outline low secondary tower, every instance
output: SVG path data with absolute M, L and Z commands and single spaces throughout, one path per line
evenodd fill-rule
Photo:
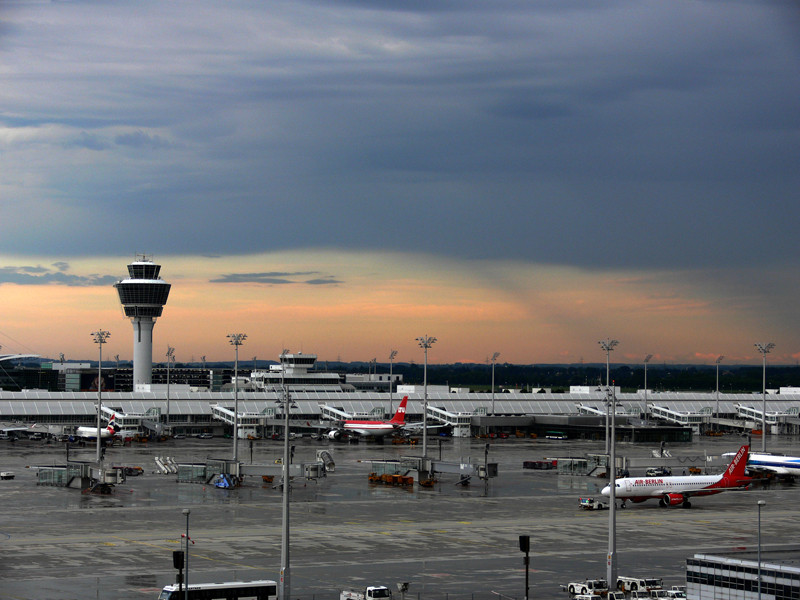
M 133 341 L 133 391 L 140 385 L 152 383 L 152 333 L 156 318 L 161 316 L 163 308 L 167 301 L 171 285 L 165 282 L 159 277 L 160 265 L 155 264 L 144 255 L 137 255 L 135 261 L 128 265 L 129 278 L 120 280 L 115 285 L 126 316 L 130 318 L 133 325 L 134 334 Z

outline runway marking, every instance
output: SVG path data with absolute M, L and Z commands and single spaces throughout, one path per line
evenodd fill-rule
M 217 559 L 204 555 L 189 553 L 189 558 L 201 559 L 221 564 L 223 564 L 245 569 L 257 569 L 257 567 L 236 562 Z M 164 550 L 169 550 L 168 547 L 156 544 L 134 540 L 133 540 L 118 536 L 110 536 L 116 539 L 127 542 L 132 544 L 141 545 Z M 173 540 L 167 540 L 168 543 Z

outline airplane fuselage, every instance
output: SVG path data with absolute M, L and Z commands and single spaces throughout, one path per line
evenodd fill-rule
M 750 454 L 748 461 L 748 466 L 754 470 L 769 471 L 773 472 L 779 475 L 785 475 L 800 476 L 800 457 L 764 454 Z
M 622 499 L 629 499 L 634 502 L 640 502 L 653 498 L 662 498 L 665 494 L 688 495 L 709 495 L 722 492 L 722 488 L 715 489 L 711 487 L 721 482 L 723 475 L 715 475 L 713 476 L 675 476 L 653 477 L 631 477 L 616 480 L 615 497 Z M 610 495 L 608 486 L 602 490 L 603 495 Z
M 379 437 L 387 435 L 395 431 L 394 426 L 385 421 L 362 421 L 353 420 L 345 422 L 343 429 L 348 432 L 358 434 L 356 435 Z
M 656 497 L 662 506 L 674 506 L 680 504 L 687 508 L 691 506 L 690 497 L 716 494 L 727 490 L 746 487 L 752 479 L 744 475 L 744 470 L 747 463 L 749 446 L 742 446 L 731 461 L 724 473 L 717 475 L 628 477 L 616 479 L 614 483 L 614 496 L 624 501 L 641 502 Z M 610 497 L 612 487 L 606 486 L 601 493 Z

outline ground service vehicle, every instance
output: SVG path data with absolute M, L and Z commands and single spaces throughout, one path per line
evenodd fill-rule
M 654 600 L 669 600 L 668 591 L 661 589 L 656 589 L 650 591 L 651 598 Z
M 618 576 L 616 585 L 617 589 L 627 592 L 642 591 L 648 591 L 655 589 L 663 589 L 663 580 L 659 578 L 642 578 Z
M 643 590 L 639 590 L 641 591 L 636 591 L 630 592 L 630 600 L 651 600 L 651 596 L 649 591 Z
M 392 596 L 392 593 L 390 589 L 384 586 L 369 586 L 362 590 L 343 590 L 340 595 L 340 600 L 391 600 Z
M 188 590 L 178 584 L 171 584 L 163 588 L 157 600 L 183 600 L 187 598 L 191 600 L 215 600 L 219 599 L 230 600 L 277 600 L 277 585 L 275 581 L 266 580 L 189 584 Z
M 606 503 L 591 497 L 584 497 L 579 499 L 579 504 L 582 509 L 587 510 L 603 510 L 608 508 L 608 505 Z
M 661 476 L 669 476 L 672 474 L 670 469 L 663 467 L 658 467 L 652 468 L 646 470 L 646 476 L 650 477 Z
M 608 591 L 608 585 L 606 581 L 601 579 L 593 580 L 588 579 L 582 582 L 571 582 L 567 584 L 566 588 L 569 593 L 573 595 L 580 594 L 580 595 L 591 594 L 605 595 Z
M 612 592 L 611 590 L 606 597 L 606 600 L 627 600 L 624 592 L 620 591 Z
M 685 600 L 687 597 L 686 592 L 679 590 L 670 589 L 672 590 L 666 590 L 666 598 L 669 600 Z
M 579 594 L 574 597 L 574 600 L 602 600 L 602 596 L 595 594 Z

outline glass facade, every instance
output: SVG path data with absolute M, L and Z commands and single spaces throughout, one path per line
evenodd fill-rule
M 757 600 L 759 596 L 759 575 L 758 562 L 754 560 L 714 556 L 697 555 L 687 560 L 687 596 L 691 600 Z M 766 600 L 800 600 L 800 568 L 787 564 L 776 564 L 774 560 L 762 559 L 761 574 L 761 599 Z

